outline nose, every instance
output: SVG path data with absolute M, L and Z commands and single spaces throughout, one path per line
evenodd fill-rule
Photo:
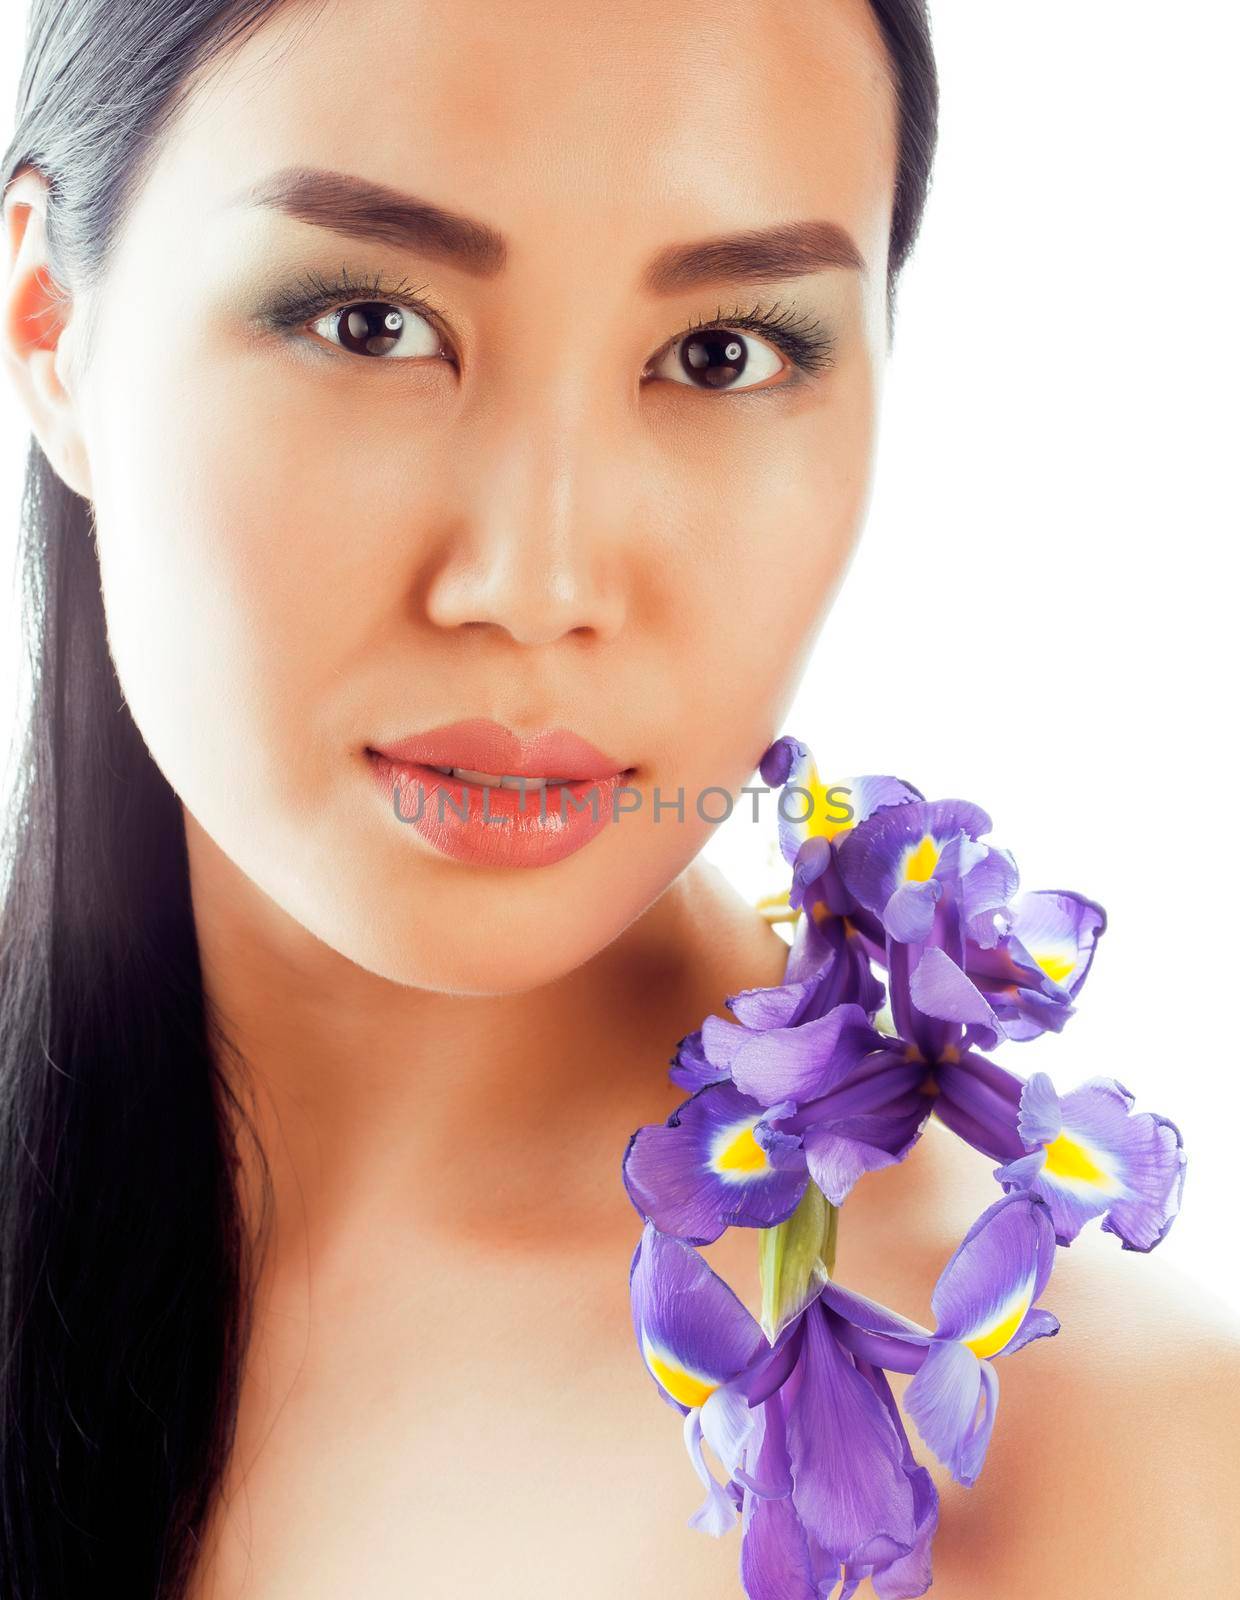
M 570 635 L 600 639 L 613 638 L 623 627 L 626 604 L 623 579 L 624 553 L 621 520 L 633 508 L 616 465 L 616 450 L 608 450 L 608 424 L 586 406 L 569 416 L 563 406 L 524 409 L 500 437 L 486 429 L 470 444 L 463 443 L 459 471 L 464 513 L 425 594 L 427 614 L 434 624 L 445 629 L 486 626 L 502 630 L 522 645 L 545 645 Z

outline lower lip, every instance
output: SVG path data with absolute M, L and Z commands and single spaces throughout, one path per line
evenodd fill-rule
M 523 790 L 479 785 L 440 772 L 431 766 L 397 760 L 367 749 L 366 756 L 376 784 L 383 793 L 396 820 L 416 832 L 444 856 L 470 864 L 508 867 L 549 865 L 576 852 L 602 831 L 613 817 L 615 793 L 629 774 Z

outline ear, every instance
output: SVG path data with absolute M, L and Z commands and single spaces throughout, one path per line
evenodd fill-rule
M 91 498 L 89 467 L 80 425 L 80 410 L 73 396 L 73 353 L 82 336 L 82 315 L 75 315 L 72 297 L 52 277 L 46 243 L 47 183 L 42 174 L 30 167 L 21 169 L 5 189 L 3 213 L 7 276 L 0 307 L 0 351 L 27 412 L 32 431 L 56 472 L 69 487 L 85 498 Z

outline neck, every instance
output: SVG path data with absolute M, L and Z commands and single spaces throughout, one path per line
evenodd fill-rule
M 251 1115 L 271 1174 L 275 1229 L 280 1255 L 327 1270 L 362 1248 L 443 1246 L 560 1251 L 631 1249 L 638 1221 L 620 1183 L 620 1162 L 630 1134 L 641 1123 L 664 1119 L 684 1095 L 666 1079 L 674 1043 L 740 987 L 780 982 L 787 947 L 711 866 L 697 861 L 597 956 L 551 983 L 518 994 L 479 996 L 440 993 L 401 985 L 363 969 L 306 930 L 246 878 L 187 814 L 191 886 L 206 997 L 246 1068 L 225 1065 Z M 246 1187 L 251 1195 L 256 1168 L 250 1162 Z

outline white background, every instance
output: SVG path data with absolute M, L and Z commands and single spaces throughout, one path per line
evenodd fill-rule
M 1231 1009 L 1237 995 L 1240 834 L 1233 750 L 1235 715 L 1223 675 L 1234 662 L 1237 390 L 1235 129 L 1227 121 L 1238 36 L 1224 0 L 1124 5 L 1046 0 L 1031 8 L 980 0 L 939 0 L 934 16 L 944 107 L 935 182 L 920 243 L 903 280 L 874 499 L 865 538 L 785 729 L 808 742 L 831 775 L 895 771 L 932 797 L 958 795 L 980 802 L 994 818 L 993 841 L 1013 849 L 1027 887 L 1075 888 L 1104 903 L 1111 923 L 1066 1033 L 1002 1049 L 998 1058 L 1022 1072 L 1045 1069 L 1064 1091 L 1091 1074 L 1111 1074 L 1182 1127 L 1190 1161 L 1182 1214 L 1158 1254 L 1240 1309 L 1234 1173 L 1240 1161 L 1240 1061 Z M 0 386 L 0 733 L 12 726 L 16 623 L 9 589 L 25 428 L 9 386 Z M 770 830 L 732 821 L 707 846 L 748 893 L 770 886 Z M 16 0 L 6 0 L 0 31 L 1 104 L 11 109 L 22 31 Z

